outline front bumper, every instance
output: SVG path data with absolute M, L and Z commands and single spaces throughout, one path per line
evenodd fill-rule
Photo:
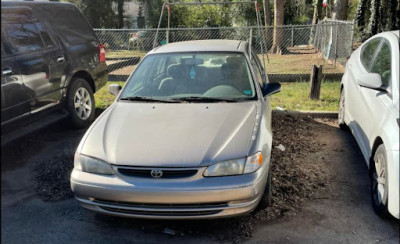
M 118 174 L 111 176 L 105 176 L 87 173 L 73 169 L 71 176 L 71 187 L 79 203 L 87 209 L 106 214 L 119 216 L 155 219 L 201 219 L 237 216 L 248 213 L 254 210 L 263 195 L 267 178 L 267 168 L 263 168 L 253 174 L 221 177 L 202 177 L 204 167 L 195 176 L 185 179 L 142 179 L 131 177 L 126 177 Z

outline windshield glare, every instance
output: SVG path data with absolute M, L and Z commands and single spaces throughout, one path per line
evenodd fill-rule
M 147 56 L 141 63 L 128 81 L 120 99 L 131 97 L 144 97 L 176 99 L 191 98 L 195 97 L 204 98 L 213 98 L 245 100 L 255 98 L 255 89 L 252 80 L 250 71 L 245 58 L 243 54 L 231 53 L 197 53 L 193 54 L 181 53 L 176 54 L 156 54 Z

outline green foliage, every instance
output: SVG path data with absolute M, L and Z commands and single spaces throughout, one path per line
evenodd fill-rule
M 179 5 L 171 6 L 171 27 L 202 27 L 206 26 L 211 27 L 220 26 L 227 27 L 235 25 L 244 25 L 242 26 L 256 25 L 256 17 L 255 6 L 252 4 L 240 4 L 236 5 L 208 5 L 186 6 Z M 163 3 L 163 0 L 138 0 L 147 9 L 146 20 L 150 28 L 157 28 Z M 167 27 L 167 10 L 165 10 L 161 23 L 161 27 L 163 28 Z M 178 2 L 193 2 L 193 0 L 182 0 Z M 260 1 L 260 8 L 263 9 L 262 1 Z M 234 2 L 239 0 L 225 0 Z M 216 2 L 220 1 L 214 0 Z
M 399 0 L 359 0 L 357 8 L 356 17 L 356 22 L 361 40 L 364 41 L 376 34 L 381 32 L 399 29 L 400 25 L 400 11 Z
M 89 21 L 91 24 L 93 28 L 115 28 L 116 26 L 115 15 L 113 10 L 112 9 L 112 1 L 106 0 L 95 0 L 97 1 L 89 0 L 81 0 L 80 7 L 83 13 Z
M 312 20 L 313 16 L 314 8 L 314 4 L 315 4 L 313 0 L 285 0 L 284 11 L 284 23 L 287 24 L 306 24 L 310 22 Z
M 359 2 L 359 0 L 349 0 L 348 18 L 348 20 L 352 20 L 356 18 L 357 7 Z

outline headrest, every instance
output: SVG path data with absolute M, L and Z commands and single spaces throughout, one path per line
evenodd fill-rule
M 186 71 L 184 66 L 179 64 L 173 64 L 169 66 L 167 71 L 169 76 L 171 76 L 175 79 L 179 79 L 185 77 Z
M 243 60 L 243 58 L 241 57 L 227 57 L 226 60 L 227 63 L 239 65 L 242 64 Z
M 233 77 L 235 72 L 234 73 L 235 66 L 230 63 L 224 63 L 221 67 L 221 72 L 223 77 L 225 78 L 229 78 Z

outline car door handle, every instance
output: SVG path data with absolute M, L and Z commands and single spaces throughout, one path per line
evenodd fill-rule
M 58 57 L 57 58 L 57 62 L 60 63 L 65 61 L 65 60 L 64 56 L 60 56 Z
M 6 68 L 2 70 L 2 75 L 11 75 L 13 72 L 11 68 Z

